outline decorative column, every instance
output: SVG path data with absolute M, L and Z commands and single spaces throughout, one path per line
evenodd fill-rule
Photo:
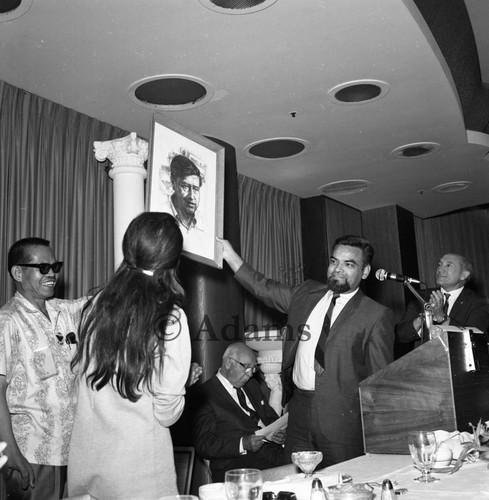
M 122 249 L 122 239 L 129 224 L 134 218 L 145 210 L 144 199 L 144 181 L 147 175 L 144 163 L 148 157 L 148 142 L 137 137 L 136 133 L 132 133 L 125 137 L 108 141 L 94 141 L 94 148 L 95 158 L 101 162 L 109 159 L 112 164 L 109 174 L 114 183 L 113 197 L 114 201 L 114 258 L 115 270 L 123 260 Z

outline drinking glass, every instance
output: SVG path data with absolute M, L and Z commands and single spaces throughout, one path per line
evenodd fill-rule
M 292 462 L 299 467 L 306 477 L 311 477 L 317 466 L 321 462 L 323 458 L 322 452 L 318 451 L 301 451 L 297 452 L 293 452 L 291 456 Z
M 411 455 L 415 465 L 422 473 L 421 476 L 414 478 L 414 480 L 427 483 L 440 480 L 431 476 L 431 469 L 436 451 L 436 441 L 434 432 L 424 431 L 414 431 L 408 433 L 408 444 Z
M 225 472 L 225 487 L 226 495 L 228 500 L 256 500 L 262 498 L 262 493 L 263 481 L 261 471 L 257 469 L 236 469 Z

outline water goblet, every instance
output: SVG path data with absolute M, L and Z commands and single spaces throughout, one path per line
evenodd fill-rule
M 291 456 L 292 462 L 299 467 L 306 477 L 311 477 L 317 466 L 321 462 L 323 458 L 322 452 L 318 451 L 299 451 L 297 452 L 293 452 Z
M 408 444 L 411 455 L 415 465 L 422 473 L 422 475 L 413 479 L 416 481 L 428 483 L 440 480 L 431 476 L 431 470 L 436 451 L 436 440 L 434 432 L 424 431 L 414 431 L 408 433 Z
M 261 471 L 257 469 L 249 469 L 244 468 L 240 469 L 235 469 L 225 472 L 225 491 L 228 500 L 256 500 L 262 498 L 262 493 L 263 481 Z

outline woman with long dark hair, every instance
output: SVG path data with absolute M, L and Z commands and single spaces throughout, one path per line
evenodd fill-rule
M 149 500 L 177 493 L 172 443 L 168 427 L 177 421 L 184 408 L 185 384 L 189 375 L 191 349 L 186 315 L 180 307 L 185 294 L 177 279 L 177 270 L 182 248 L 182 235 L 174 218 L 168 213 L 146 212 L 135 218 L 130 224 L 123 238 L 123 262 L 107 285 L 87 306 L 80 326 L 78 350 L 72 364 L 79 377 L 78 401 L 70 448 L 68 471 L 69 496 L 86 493 L 103 500 L 116 499 Z

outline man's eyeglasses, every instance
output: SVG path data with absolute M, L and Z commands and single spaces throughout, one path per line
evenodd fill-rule
M 63 262 L 55 262 L 51 264 L 47 263 L 31 264 L 17 264 L 17 265 L 25 267 L 38 268 L 41 274 L 45 275 L 49 273 L 50 269 L 52 269 L 54 273 L 59 273 L 61 270 L 63 266 Z
M 241 362 L 236 359 L 231 357 L 230 359 L 234 360 L 237 363 L 242 367 L 245 372 L 250 371 L 252 372 L 250 373 L 255 373 L 258 369 L 258 365 L 256 364 L 246 364 Z

